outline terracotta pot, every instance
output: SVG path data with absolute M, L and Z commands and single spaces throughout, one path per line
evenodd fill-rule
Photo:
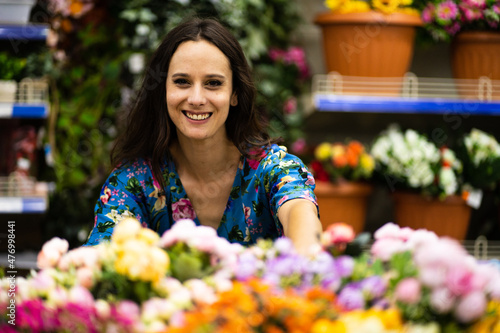
M 419 16 L 400 13 L 385 15 L 379 12 L 371 11 L 362 13 L 335 14 L 331 12 L 322 13 L 316 17 L 314 22 L 321 27 L 323 38 L 323 48 L 326 65 L 328 72 L 337 72 L 344 76 L 373 77 L 401 78 L 400 85 L 396 80 L 396 88 L 391 89 L 399 93 L 403 77 L 409 70 L 413 56 L 416 27 L 423 25 Z
M 471 212 L 471 207 L 459 196 L 450 196 L 442 201 L 436 198 L 426 198 L 419 194 L 401 192 L 393 193 L 395 222 L 402 227 L 409 227 L 413 229 L 426 229 L 434 232 L 439 236 L 448 236 L 458 240 L 464 240 L 467 234 Z
M 315 191 L 319 207 L 320 217 L 324 231 L 330 225 L 337 222 L 343 222 L 351 225 L 356 233 L 361 233 L 364 229 L 366 219 L 367 203 L 369 197 L 373 190 L 373 186 L 368 184 L 355 182 L 344 182 L 337 184 L 317 181 Z
M 487 97 L 487 91 L 480 91 L 480 85 L 479 78 L 486 77 L 497 82 L 491 82 L 491 99 L 500 100 L 500 32 L 475 31 L 459 32 L 452 40 L 451 51 L 451 61 L 453 77 L 456 79 L 475 79 L 479 82 L 471 82 L 471 86 L 462 86 L 459 80 L 456 81 L 457 85 L 457 90 L 462 98 L 481 99 L 479 96 Z

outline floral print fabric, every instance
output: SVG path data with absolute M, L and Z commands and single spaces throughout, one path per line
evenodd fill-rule
M 314 193 L 314 179 L 301 160 L 295 156 L 287 153 L 286 147 L 273 145 L 262 152 L 261 160 L 252 160 L 242 157 L 222 219 L 217 231 L 219 236 L 244 245 L 254 244 L 259 238 L 269 238 L 274 239 L 283 235 L 283 228 L 277 217 L 278 208 L 288 200 L 299 198 L 310 200 L 317 205 Z M 114 227 L 126 217 L 135 217 L 146 227 L 153 229 L 161 235 L 177 221 L 183 219 L 191 219 L 199 226 L 199 221 L 177 173 L 173 161 L 167 160 L 162 170 L 166 186 L 163 191 L 154 176 L 147 160 L 139 159 L 137 161 L 119 166 L 110 175 L 104 184 L 95 208 L 95 220 L 94 227 L 85 245 L 94 245 L 110 239 Z

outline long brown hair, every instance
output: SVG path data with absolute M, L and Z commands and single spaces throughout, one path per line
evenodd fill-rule
M 131 162 L 139 158 L 144 158 L 150 162 L 154 176 L 163 187 L 165 183 L 161 170 L 162 165 L 169 153 L 169 146 L 176 137 L 176 129 L 168 114 L 166 103 L 166 81 L 167 73 L 172 56 L 180 44 L 186 41 L 194 41 L 205 40 L 213 44 L 221 50 L 229 60 L 232 72 L 233 82 L 233 87 L 238 99 L 238 105 L 230 107 L 230 111 L 225 125 L 228 137 L 245 157 L 250 157 L 263 146 L 269 145 L 273 141 L 268 134 L 266 118 L 262 110 L 255 108 L 256 89 L 253 81 L 251 69 L 246 59 L 243 51 L 237 39 L 220 23 L 213 19 L 193 18 L 182 23 L 168 33 L 152 56 L 144 74 L 142 83 L 127 119 L 126 129 L 118 138 L 111 152 L 111 161 L 114 166 L 124 162 Z

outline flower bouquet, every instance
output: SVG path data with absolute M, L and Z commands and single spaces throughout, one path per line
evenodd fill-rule
M 129 219 L 118 223 L 109 243 L 69 251 L 65 240 L 54 238 L 44 245 L 38 259 L 41 269 L 26 278 L 0 279 L 0 331 L 5 332 L 221 332 L 313 332 L 399 333 L 418 332 L 487 333 L 500 329 L 500 268 L 488 262 L 480 262 L 468 255 L 458 242 L 437 236 L 429 231 L 400 228 L 390 222 L 375 233 L 375 242 L 369 250 L 357 256 L 350 256 L 341 250 L 355 240 L 353 230 L 345 225 L 333 225 L 322 236 L 322 244 L 307 256 L 298 255 L 289 239 L 265 240 L 246 248 L 232 244 L 188 220 L 179 221 L 160 238 L 152 230 L 142 229 L 137 221 Z M 186 280 L 180 281 L 171 268 L 181 253 L 176 246 L 181 243 L 192 260 L 181 259 L 188 264 L 183 273 Z M 199 277 L 190 278 L 191 272 Z
M 335 222 L 345 222 L 353 226 L 356 232 L 363 231 L 366 215 L 367 200 L 373 189 L 370 181 L 374 168 L 374 159 L 368 152 L 363 144 L 356 140 L 352 140 L 346 143 L 334 142 L 335 143 L 323 142 L 314 149 L 314 159 L 310 164 L 310 168 L 317 182 L 315 192 L 318 201 L 323 229 Z
M 459 239 L 464 239 L 468 227 L 471 210 L 462 197 L 463 173 L 463 166 L 453 150 L 446 147 L 438 147 L 425 136 L 411 129 L 402 131 L 397 125 L 393 124 L 376 138 L 370 151 L 376 161 L 375 178 L 388 187 L 394 200 L 394 209 L 395 219 L 398 224 L 411 227 L 415 229 L 424 228 L 434 231 L 440 235 L 447 235 Z

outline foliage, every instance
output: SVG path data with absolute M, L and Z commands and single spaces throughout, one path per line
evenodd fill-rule
M 315 179 L 322 181 L 330 181 L 335 183 L 341 180 L 355 181 L 362 180 L 369 180 L 374 169 L 375 161 L 363 144 L 356 140 L 352 140 L 345 143 L 337 142 L 332 143 L 324 142 L 317 146 L 314 151 L 315 159 L 311 163 L 311 168 L 314 175 Z
M 494 263 L 475 261 L 457 241 L 439 237 L 426 230 L 413 230 L 388 223 L 374 233 L 375 241 L 368 251 L 352 257 L 344 252 L 355 239 L 352 228 L 345 224 L 331 225 L 322 235 L 322 245 L 306 256 L 297 253 L 289 239 L 265 240 L 247 248 L 218 237 L 213 229 L 205 226 L 196 226 L 192 220 L 180 220 L 160 237 L 152 230 L 143 228 L 136 219 L 124 219 L 116 228 L 110 240 L 93 247 L 82 247 L 68 251 L 69 245 L 66 240 L 54 238 L 46 242 L 38 256 L 39 271 L 16 279 L 14 292 L 9 294 L 12 283 L 8 275 L 0 279 L 0 330 L 8 332 L 157 332 L 329 332 L 384 332 L 389 333 L 417 332 L 488 333 L 500 328 L 500 269 Z M 185 266 L 182 281 L 173 268 L 181 253 L 185 255 L 183 262 L 198 263 Z M 10 324 L 11 313 L 7 305 L 15 293 L 15 326 Z
M 57 205 L 71 207 L 82 200 L 95 203 L 99 188 L 112 167 L 109 163 L 109 151 L 117 132 L 121 130 L 121 119 L 126 115 L 125 110 L 144 70 L 144 63 L 167 32 L 185 18 L 193 15 L 218 18 L 229 27 L 241 43 L 254 70 L 259 96 L 256 106 L 268 112 L 272 135 L 282 137 L 287 145 L 304 141 L 302 129 L 303 106 L 299 96 L 307 87 L 309 78 L 304 74 L 305 58 L 302 50 L 292 45 L 293 32 L 301 22 L 296 4 L 281 0 L 266 1 L 260 0 L 249 1 L 241 0 L 234 1 L 144 0 L 114 1 L 97 0 L 85 1 L 47 0 L 47 11 L 51 14 L 50 24 L 51 28 L 47 41 L 53 56 L 53 65 L 50 75 L 53 81 L 52 116 L 57 119 L 49 129 L 55 156 L 55 174 L 58 192 L 65 192 L 57 197 L 65 202 Z M 65 234 L 65 223 L 59 216 L 66 214 L 52 208 L 47 219 L 58 225 L 51 228 L 58 234 Z M 92 215 L 92 211 L 86 211 L 73 222 L 78 225 L 85 225 Z M 277 50 L 283 56 L 273 57 L 272 50 Z M 72 245 L 82 242 L 73 235 Z
M 477 1 L 471 0 L 432 0 L 426 2 L 425 6 L 422 10 L 421 16 L 424 23 L 424 28 L 432 37 L 436 41 L 445 41 L 449 42 L 456 34 L 462 31 L 500 31 L 500 3 L 496 0 L 481 0 Z
M 462 173 L 463 169 L 462 163 L 456 156 L 454 151 L 446 147 L 438 147 L 423 135 L 414 130 L 410 129 L 403 131 L 396 125 L 392 124 L 375 139 L 370 151 L 376 162 L 375 173 L 377 177 L 391 186 L 391 190 L 398 189 L 417 191 L 423 194 L 443 198 L 450 195 L 461 194 L 463 182 Z
M 415 8 L 415 3 L 419 3 L 419 0 L 391 0 L 387 1 L 375 0 L 370 0 L 366 1 L 360 0 L 325 0 L 325 6 L 335 13 L 343 14 L 357 12 L 367 12 L 371 10 L 377 11 L 385 14 L 400 13 L 404 13 L 416 15 L 420 14 Z

